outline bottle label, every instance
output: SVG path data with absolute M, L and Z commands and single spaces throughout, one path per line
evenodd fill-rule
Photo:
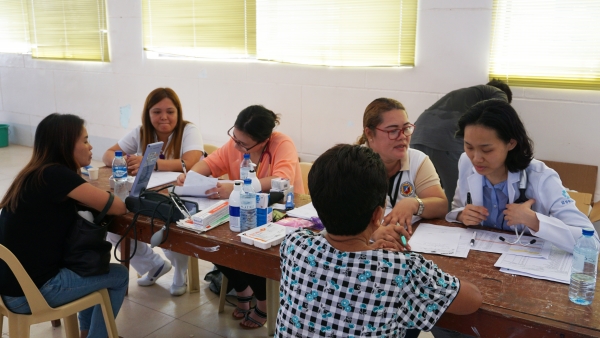
M 229 206 L 229 211 L 230 217 L 239 217 L 240 215 L 240 207 Z
M 116 179 L 122 178 L 126 178 L 127 176 L 127 168 L 124 166 L 120 166 L 118 167 L 113 167 L 113 177 Z

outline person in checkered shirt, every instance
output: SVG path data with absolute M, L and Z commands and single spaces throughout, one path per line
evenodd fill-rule
M 407 328 L 430 330 L 444 312 L 462 315 L 475 312 L 482 303 L 482 296 L 475 285 L 443 272 L 431 261 L 416 253 L 407 251 L 387 230 L 380 226 L 384 211 L 388 182 L 384 165 L 379 155 L 368 148 L 354 145 L 337 145 L 327 151 L 314 162 L 308 177 L 308 184 L 313 204 L 326 230 L 318 235 L 309 230 L 299 230 L 288 235 L 280 247 L 281 262 L 280 303 L 276 324 L 276 337 L 404 337 Z

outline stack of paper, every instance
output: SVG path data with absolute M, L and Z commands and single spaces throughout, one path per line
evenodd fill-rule
M 553 244 L 548 258 L 536 258 L 506 254 L 502 254 L 494 266 L 499 267 L 501 272 L 526 276 L 539 279 L 544 279 L 569 284 L 570 282 L 570 274 L 572 262 L 572 254 L 560 249 Z
M 195 214 L 189 219 L 183 219 L 177 222 L 177 225 L 192 231 L 201 232 L 207 231 L 228 221 L 229 219 L 228 201 L 224 200 L 216 201 L 209 207 Z
M 423 253 L 435 254 L 456 257 L 467 258 L 470 248 L 470 241 L 473 230 L 456 227 L 449 227 L 425 223 L 421 223 L 410 238 L 409 243 L 413 251 Z
M 218 219 L 215 220 L 211 223 L 205 226 L 199 225 L 195 223 L 189 219 L 183 219 L 176 222 L 176 226 L 199 233 L 203 233 L 229 221 L 229 214 L 227 214 Z

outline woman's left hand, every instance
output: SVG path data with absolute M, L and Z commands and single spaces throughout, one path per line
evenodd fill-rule
M 419 204 L 417 200 L 413 198 L 405 198 L 398 201 L 392 210 L 384 219 L 383 226 L 390 225 L 394 226 L 397 225 L 407 229 L 409 234 L 412 234 L 412 218 L 414 214 L 418 211 Z
M 209 196 L 207 197 L 210 199 L 228 199 L 230 195 L 233 190 L 233 184 L 229 183 L 217 183 L 216 187 L 208 190 L 204 193 Z
M 521 204 L 514 203 L 506 205 L 506 209 L 504 211 L 504 218 L 509 226 L 513 226 L 515 225 L 522 224 L 528 227 L 534 231 L 539 231 L 539 221 L 535 212 L 531 208 L 535 201 L 533 198 Z
M 126 156 L 127 170 L 129 175 L 133 176 L 137 175 L 138 170 L 140 165 L 143 158 L 143 156 L 132 155 L 128 155 Z

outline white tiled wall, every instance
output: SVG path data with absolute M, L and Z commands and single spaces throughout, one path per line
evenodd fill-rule
M 36 60 L 24 55 L 0 54 L 0 123 L 8 123 L 11 127 L 10 142 L 31 146 L 37 123 L 50 112 L 75 113 L 86 119 L 96 160 L 100 158 L 104 150 L 140 122 L 140 114 L 146 94 L 158 86 L 171 86 L 181 98 L 185 118 L 199 125 L 205 142 L 220 145 L 227 140 L 226 131 L 233 123 L 240 110 L 251 104 L 262 104 L 280 114 L 283 121 L 278 129 L 292 137 L 303 160 L 312 160 L 335 143 L 355 141 L 361 131 L 363 110 L 376 97 L 387 96 L 399 99 L 407 108 L 413 122 L 423 110 L 448 91 L 458 88 L 487 82 L 492 0 L 423 0 L 419 2 L 416 59 L 415 68 L 338 68 L 255 62 L 219 62 L 215 61 L 146 59 L 142 45 L 141 0 L 108 0 L 108 19 L 111 63 Z M 600 91 L 589 91 L 513 88 L 515 107 L 522 116 L 535 143 L 536 157 L 546 159 L 600 165 L 600 137 L 595 129 L 600 125 Z M 131 117 L 126 128 L 121 126 L 120 107 L 131 105 Z M 600 199 L 600 184 L 595 199 Z

